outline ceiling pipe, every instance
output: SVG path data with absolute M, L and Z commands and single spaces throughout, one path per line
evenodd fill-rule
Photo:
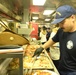
M 2 14 L 2 16 L 5 15 L 7 19 L 9 17 L 14 20 L 20 22 L 21 20 L 21 19 L 16 17 L 19 15 L 16 15 L 4 6 L 1 4 L 0 5 L 0 11 Z

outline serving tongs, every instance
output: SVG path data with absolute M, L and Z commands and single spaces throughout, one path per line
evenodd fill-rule
M 28 72 L 28 75 L 32 75 L 33 67 L 35 63 L 36 60 L 38 60 L 39 55 L 37 55 L 33 57 L 30 63 L 32 63 L 32 65 Z M 45 54 L 45 51 L 44 52 Z
M 30 63 L 32 63 L 32 64 L 29 70 L 26 69 L 26 74 L 24 75 L 31 75 L 32 74 L 32 70 L 35 62 L 36 61 L 38 56 L 34 56 L 31 61 Z

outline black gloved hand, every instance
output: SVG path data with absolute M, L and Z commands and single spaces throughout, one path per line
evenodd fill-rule
M 39 49 L 38 47 L 34 53 L 33 58 L 35 56 L 39 56 L 40 54 L 44 49 L 45 48 L 41 47 Z

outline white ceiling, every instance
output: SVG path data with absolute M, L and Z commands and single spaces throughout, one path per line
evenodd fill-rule
M 0 0 L 0 4 L 4 6 L 4 7 L 8 9 L 8 12 L 3 11 L 4 9 L 2 11 L 2 8 L 0 8 L 0 12 L 1 10 L 0 14 L 2 15 L 2 12 L 6 13 L 6 14 L 14 19 L 14 17 L 11 17 L 13 16 L 9 14 L 11 13 L 12 15 L 12 12 L 14 16 L 16 15 L 20 15 L 18 16 L 23 17 L 24 12 L 24 8 L 25 9 L 29 10 L 29 16 L 30 14 L 29 19 L 30 20 L 32 21 L 32 17 L 31 19 L 32 16 L 37 14 L 39 17 L 39 19 L 35 22 L 38 22 L 42 24 L 49 23 L 52 21 L 46 22 L 43 20 L 48 17 L 52 19 L 52 15 L 48 16 L 43 16 L 43 13 L 44 9 L 55 9 L 59 6 L 66 4 L 68 4 L 74 6 L 76 9 L 76 0 L 46 0 L 46 1 L 45 5 L 40 7 L 40 6 L 33 6 L 32 4 L 32 0 L 7 0 L 9 1 L 5 0 Z M 31 6 L 36 7 L 40 8 L 39 9 L 38 12 L 32 13 L 34 12 L 30 12 L 30 7 L 33 7 Z M 26 17 L 27 15 L 24 16 Z M 9 12 L 10 10 L 11 12 Z M 24 13 L 26 14 L 26 12 Z M 16 18 L 15 17 L 15 19 L 16 19 Z

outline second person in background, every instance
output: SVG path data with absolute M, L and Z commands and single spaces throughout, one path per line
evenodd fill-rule
M 46 27 L 44 25 L 41 29 L 40 36 L 41 40 L 40 38 L 42 44 L 43 44 L 47 41 L 46 36 L 47 32 L 46 31 Z

